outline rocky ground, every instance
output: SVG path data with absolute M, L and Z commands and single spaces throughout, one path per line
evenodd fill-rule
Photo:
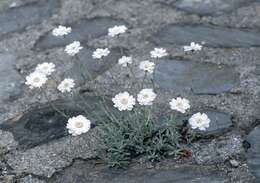
M 90 182 L 109 183 L 184 182 L 213 183 L 232 182 L 241 183 L 260 182 L 260 111 L 260 0 L 254 0 L 130 0 L 1 0 L 0 7 L 0 129 L 0 181 L 6 183 L 12 182 L 23 183 L 85 183 Z M 206 112 L 212 120 L 211 125 L 204 138 L 193 144 L 191 148 L 192 156 L 179 162 L 170 159 L 152 166 L 135 163 L 127 170 L 115 170 L 106 168 L 95 161 L 95 127 L 89 133 L 76 137 L 69 136 L 66 131 L 64 118 L 55 115 L 40 91 L 30 90 L 24 84 L 25 76 L 34 70 L 36 65 L 46 61 L 55 63 L 58 69 L 54 79 L 61 81 L 66 75 L 76 79 L 78 89 L 83 93 L 88 104 L 94 104 L 98 99 L 92 96 L 93 82 L 106 87 L 107 95 L 113 95 L 121 89 L 128 86 L 128 72 L 116 64 L 118 59 L 123 54 L 133 55 L 136 64 L 145 59 L 149 59 L 149 52 L 155 47 L 165 47 L 171 55 L 165 59 L 155 61 L 157 65 L 154 76 L 159 95 L 159 103 L 167 103 L 169 99 L 180 95 L 191 100 L 192 109 L 187 116 L 197 111 Z M 80 113 L 82 109 L 72 105 L 71 98 L 57 93 L 53 79 L 46 88 L 49 96 L 59 106 L 72 114 Z M 64 53 L 64 46 L 74 40 L 82 42 L 84 48 L 79 55 L 80 68 L 75 66 L 75 61 Z M 113 50 L 104 64 L 97 64 L 91 57 L 92 51 L 98 47 L 107 47 Z M 58 24 L 71 25 L 73 32 L 65 39 L 59 39 L 51 36 L 50 31 Z M 107 37 L 107 28 L 125 23 L 129 28 L 129 32 L 115 39 Z M 203 51 L 190 54 L 183 53 L 183 47 L 192 41 L 204 43 Z M 95 81 L 81 79 L 80 69 L 87 68 L 95 78 Z M 134 70 L 139 80 L 144 76 L 139 71 Z M 86 109 L 90 114 L 96 109 L 87 105 Z

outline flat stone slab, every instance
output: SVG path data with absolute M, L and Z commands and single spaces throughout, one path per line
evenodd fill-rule
M 96 157 L 95 149 L 98 142 L 97 138 L 97 132 L 95 127 L 88 132 L 79 136 L 74 137 L 72 136 L 61 138 L 43 145 L 34 147 L 30 149 L 18 151 L 13 151 L 6 156 L 7 162 L 10 167 L 18 174 L 22 174 L 25 173 L 37 175 L 47 177 L 51 177 L 55 172 L 64 168 L 70 165 L 74 159 L 80 158 L 83 159 L 90 159 Z
M 17 32 L 17 31 L 21 31 L 30 25 L 38 24 L 52 16 L 55 12 L 58 12 L 58 8 L 60 7 L 60 3 L 59 0 L 39 0 L 39 1 L 14 8 L 9 9 L 5 11 L 0 14 L 0 37 L 8 33 Z
M 108 17 L 97 17 L 99 18 L 86 19 L 82 19 L 76 22 L 65 26 L 69 26 L 72 28 L 72 32 L 64 38 L 62 37 L 56 37 L 52 35 L 52 31 L 49 32 L 38 40 L 35 46 L 36 49 L 47 49 L 55 47 L 59 47 L 64 46 L 76 40 L 77 41 L 83 42 L 103 36 L 107 35 L 108 31 L 108 28 L 112 27 L 116 25 L 128 25 L 125 21 Z
M 251 172 L 256 176 L 256 181 L 254 182 L 260 182 L 260 128 L 258 125 L 254 130 L 250 132 L 248 136 L 247 135 L 246 140 L 250 145 L 249 149 L 247 151 L 247 155 L 246 153 L 247 159 L 247 165 L 248 165 Z
M 188 45 L 192 42 L 199 42 L 197 43 L 205 42 L 205 46 L 212 47 L 228 48 L 241 47 L 256 47 L 260 46 L 260 33 L 253 30 L 239 29 L 205 25 L 188 25 L 186 24 L 182 25 L 176 24 L 172 24 L 166 26 L 161 29 L 155 34 L 153 39 L 157 44 L 162 45 L 170 45 L 175 44 L 183 46 Z
M 56 111 L 51 105 L 47 104 L 42 106 L 38 106 L 29 110 L 27 113 L 23 114 L 16 120 L 12 120 L 7 121 L 0 125 L 0 129 L 11 132 L 21 148 L 26 149 L 31 148 L 35 146 L 41 145 L 68 135 L 66 127 L 67 121 L 68 119 L 61 114 Z M 83 102 L 83 98 L 77 100 L 78 106 L 74 106 L 74 102 L 70 101 L 58 102 L 54 102 L 55 107 L 63 112 L 70 117 L 78 115 L 84 115 L 86 110 L 90 113 L 86 115 L 91 119 L 92 114 L 96 108 L 96 106 L 101 99 L 96 97 L 85 97 Z
M 159 63 L 156 68 L 155 75 L 155 81 L 159 86 L 160 88 L 176 92 L 191 91 L 196 94 L 217 94 L 229 91 L 229 90 L 239 83 L 239 75 L 232 66 L 223 65 L 221 66 L 209 63 L 201 63 L 193 61 L 164 60 Z
M 14 56 L 7 54 L 0 54 L 0 79 L 1 77 L 0 84 L 0 105 L 4 102 L 12 101 L 18 98 L 22 93 L 22 85 L 23 79 L 15 69 L 16 60 L 15 56 Z
M 96 49 L 92 48 L 85 48 L 81 50 L 81 51 L 78 55 L 78 57 L 73 58 L 73 62 L 74 62 L 73 66 L 69 71 L 65 73 L 65 77 L 69 76 L 77 81 L 77 83 L 83 83 L 87 81 L 85 80 L 91 80 L 102 74 L 106 71 L 113 66 L 118 63 L 118 59 L 122 57 L 122 56 L 126 54 L 127 50 L 118 48 L 110 49 L 110 54 L 102 60 L 94 59 L 92 57 L 93 51 Z
M 240 7 L 247 5 L 255 0 L 233 0 L 229 1 L 223 0 L 180 0 L 173 4 L 175 8 L 177 8 L 184 11 L 201 15 L 220 15 L 226 13 L 230 13 Z
M 207 114 L 210 119 L 211 120 L 210 125 L 205 132 L 203 130 L 202 135 L 222 135 L 227 131 L 233 126 L 232 119 L 231 115 L 230 115 L 226 113 L 221 112 L 212 110 L 204 110 L 206 111 L 202 111 Z
M 82 162 L 76 162 L 70 167 L 66 169 L 61 173 L 56 175 L 50 179 L 50 183 L 54 183 L 58 182 L 69 183 L 73 182 L 82 183 L 171 183 L 175 182 L 182 183 L 192 183 L 190 182 L 199 183 L 204 183 L 208 182 L 215 183 L 222 183 L 225 181 L 225 177 L 221 173 L 214 170 L 208 169 L 198 166 L 185 166 L 168 168 L 152 169 L 129 169 L 124 171 L 120 170 L 116 170 L 104 168 L 99 168 L 95 167 L 95 165 Z

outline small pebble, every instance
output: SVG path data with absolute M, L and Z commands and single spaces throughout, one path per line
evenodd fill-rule
M 230 160 L 230 163 L 232 167 L 237 168 L 239 166 L 239 162 L 235 160 Z

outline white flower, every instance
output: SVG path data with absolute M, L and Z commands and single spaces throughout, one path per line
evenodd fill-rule
M 67 27 L 59 25 L 57 28 L 53 29 L 52 34 L 55 36 L 64 36 L 69 34 L 70 32 L 71 34 L 71 27 Z
M 184 50 L 185 52 L 192 51 L 200 51 L 202 49 L 202 45 L 192 42 L 191 42 L 189 46 L 184 46 Z
M 81 115 L 77 115 L 79 116 L 73 117 L 69 119 L 67 124 L 66 127 L 68 130 L 68 132 L 74 136 L 80 135 L 89 131 L 91 127 L 91 123 L 90 120 L 89 120 L 83 116 Z
M 152 105 L 152 104 L 155 99 L 157 95 L 154 93 L 153 89 L 142 89 L 137 96 L 137 101 L 138 101 L 140 105 Z
M 32 73 L 26 77 L 26 81 L 25 84 L 29 86 L 31 89 L 35 88 L 39 88 L 47 82 L 47 78 L 45 74 L 37 72 L 34 72 Z
M 80 43 L 79 41 L 74 41 L 74 42 L 66 46 L 65 51 L 68 55 L 73 56 L 75 56 L 78 52 L 79 54 L 79 51 L 83 48 Z
M 162 48 L 153 48 L 155 49 L 151 51 L 150 54 L 152 58 L 161 58 L 167 56 L 168 54 L 166 50 Z
M 169 102 L 171 103 L 169 103 L 172 110 L 174 110 L 178 111 L 182 113 L 183 113 L 187 112 L 185 111 L 190 108 L 190 105 L 188 100 L 184 98 L 177 97 L 175 100 L 174 98 Z
M 135 98 L 132 96 L 127 92 L 123 92 L 118 94 L 113 98 L 112 97 L 113 104 L 114 102 L 114 107 L 118 108 L 118 110 L 122 111 L 127 110 L 131 111 L 133 108 L 135 104 Z
M 95 59 L 102 59 L 100 58 L 108 56 L 110 52 L 108 48 L 102 49 L 103 48 L 98 48 L 93 52 L 92 57 Z
M 147 60 L 146 61 L 142 61 L 139 66 L 140 69 L 146 71 L 144 72 L 152 73 L 153 73 L 153 72 L 155 65 L 154 63 Z
M 210 121 L 210 120 L 206 114 L 204 113 L 195 113 L 197 114 L 193 114 L 189 120 L 189 124 L 190 124 L 192 129 L 194 129 L 199 128 L 197 129 L 201 130 L 205 131 L 207 127 L 208 129 Z
M 118 61 L 118 63 L 124 67 L 127 67 L 128 64 L 132 64 L 132 57 L 122 56 Z
M 74 88 L 75 84 L 74 80 L 69 78 L 64 79 L 60 84 L 59 84 L 57 88 L 60 92 L 65 93 L 65 92 L 69 92 Z
M 112 37 L 114 37 L 120 34 L 122 34 L 126 32 L 127 31 L 127 27 L 124 25 L 118 25 L 120 26 L 115 26 L 111 28 L 108 29 L 108 35 Z
M 55 64 L 46 62 L 45 62 L 41 64 L 38 64 L 35 70 L 37 72 L 39 72 L 48 76 L 49 75 L 51 75 L 55 70 Z

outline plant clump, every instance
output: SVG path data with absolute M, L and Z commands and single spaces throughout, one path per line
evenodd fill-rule
M 110 99 L 113 104 L 113 106 L 107 104 L 103 94 L 98 91 L 94 91 L 96 96 L 101 96 L 102 100 L 98 106 L 105 115 L 106 118 L 100 119 L 99 115 L 96 115 L 96 120 L 100 144 L 97 144 L 97 149 L 101 158 L 107 161 L 110 166 L 124 167 L 130 163 L 132 158 L 138 156 L 143 155 L 152 162 L 157 161 L 169 155 L 175 155 L 181 148 L 181 133 L 183 126 L 178 126 L 173 111 L 183 114 L 187 112 L 191 107 L 190 100 L 180 97 L 169 99 L 167 106 L 171 110 L 169 115 L 157 115 L 159 109 L 154 106 L 158 96 L 158 91 L 152 78 L 157 60 L 170 54 L 163 48 L 155 48 L 149 54 L 150 60 L 138 61 L 138 68 L 133 67 L 135 60 L 132 56 L 124 55 L 118 60 L 118 64 L 131 72 L 130 80 L 131 86 L 137 86 L 127 91 L 119 91 L 113 95 Z M 90 131 L 92 122 L 85 115 L 69 116 L 52 104 L 44 88 L 49 80 L 54 80 L 57 85 L 56 87 L 57 91 L 67 96 L 66 97 L 75 95 L 77 81 L 68 76 L 61 81 L 56 81 L 53 75 L 56 70 L 55 64 L 46 62 L 37 65 L 35 71 L 28 75 L 25 83 L 31 89 L 40 89 L 55 111 L 67 119 L 67 131 L 73 136 L 82 135 Z M 188 134 L 193 133 L 195 129 L 205 131 L 209 126 L 210 120 L 206 114 L 202 113 L 196 113 L 188 120 L 189 130 Z M 79 41 L 74 41 L 65 47 L 64 51 L 71 57 L 78 59 L 78 52 L 83 51 L 83 47 Z M 106 57 L 112 52 L 107 48 L 96 48 L 91 57 L 101 65 L 106 61 Z M 127 32 L 128 28 L 123 25 L 108 28 L 108 37 L 117 38 L 122 34 Z M 53 30 L 53 36 L 64 38 L 73 30 L 69 27 L 59 26 Z M 202 49 L 201 45 L 192 42 L 190 46 L 184 46 L 184 51 L 198 51 Z M 143 76 L 138 84 L 138 77 L 134 74 L 133 69 L 139 69 Z M 85 72 L 92 78 L 87 69 Z M 148 82 L 150 87 L 146 86 Z M 137 85 L 132 84 L 137 82 Z

